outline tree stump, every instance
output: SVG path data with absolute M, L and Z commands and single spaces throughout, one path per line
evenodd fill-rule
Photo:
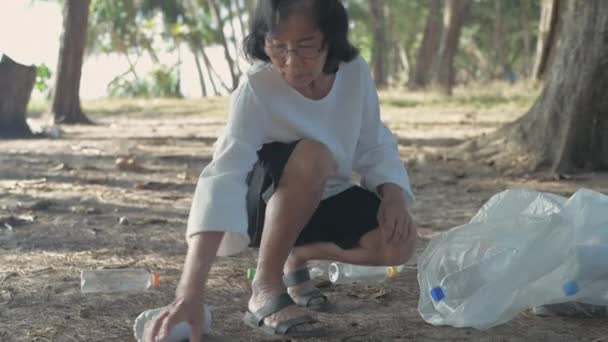
M 26 113 L 27 107 L 36 79 L 36 67 L 32 66 L 25 66 L 14 61 L 4 54 L 0 62 L 0 138 L 20 138 L 31 137 L 32 133 L 26 122 Z

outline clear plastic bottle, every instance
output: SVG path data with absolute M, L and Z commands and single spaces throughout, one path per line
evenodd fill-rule
M 105 293 L 116 292 L 135 292 L 144 291 L 151 288 L 157 288 L 159 285 L 159 277 L 157 273 L 153 273 L 145 269 L 101 269 L 97 270 L 81 270 L 81 289 L 82 293 L 94 293 L 101 292 Z
M 325 269 L 320 265 L 309 265 L 308 268 L 311 279 L 316 279 L 324 277 L 326 273 Z M 256 269 L 251 267 L 252 268 L 247 268 L 246 275 L 247 279 L 251 281 L 255 277 Z
M 334 262 L 329 265 L 328 273 L 329 279 L 332 283 L 340 284 L 341 283 L 348 283 L 362 281 L 382 281 L 394 277 L 398 274 L 398 269 L 394 266 L 365 266 Z

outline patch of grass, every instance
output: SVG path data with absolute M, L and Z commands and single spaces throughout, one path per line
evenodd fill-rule
M 472 110 L 485 110 L 508 105 L 523 108 L 531 106 L 540 91 L 539 87 L 525 83 L 510 84 L 502 82 L 455 87 L 453 96 L 449 97 L 432 90 L 424 91 L 412 91 L 405 89 L 392 89 L 379 91 L 380 103 L 383 108 L 400 111 L 415 108 L 431 107 L 435 108 L 468 107 Z M 110 98 L 82 101 L 83 110 L 88 115 L 95 117 L 117 116 L 126 115 L 134 117 L 157 118 L 164 115 L 189 116 L 226 117 L 228 112 L 229 97 L 219 97 L 184 99 L 174 99 L 158 98 L 154 99 L 126 98 Z M 28 117 L 37 118 L 50 111 L 50 102 L 43 99 L 32 99 L 28 106 Z
M 38 118 L 42 116 L 42 114 L 47 113 L 50 109 L 50 103 L 47 101 L 43 99 L 31 99 L 27 107 L 27 117 L 32 118 Z
M 530 106 L 537 97 L 540 92 L 540 87 L 525 82 L 513 84 L 502 82 L 491 82 L 492 83 L 466 85 L 454 88 L 453 95 L 449 96 L 443 95 L 436 89 L 432 88 L 423 91 L 421 90 L 413 91 L 406 89 L 398 89 L 384 90 L 380 92 L 380 102 L 382 106 L 398 108 L 431 107 L 450 107 L 448 106 L 470 107 L 473 109 L 487 109 L 499 106 L 508 105 L 514 105 L 520 107 Z
M 420 101 L 413 100 L 405 98 L 385 98 L 380 100 L 381 107 L 382 106 L 390 106 L 400 108 L 411 108 L 416 107 L 422 104 Z
M 83 103 L 83 108 L 86 113 L 102 116 L 121 115 L 125 114 L 146 117 L 162 115 L 203 115 L 207 116 L 226 115 L 228 108 L 228 97 L 212 97 L 203 99 L 112 99 L 112 98 L 87 101 Z
M 456 98 L 452 101 L 457 103 L 457 104 L 470 106 L 478 108 L 488 108 L 504 104 L 508 104 L 525 105 L 532 102 L 534 100 L 535 96 L 519 94 L 515 94 L 509 96 L 501 94 L 497 94 L 475 94 L 470 96 L 460 97 Z

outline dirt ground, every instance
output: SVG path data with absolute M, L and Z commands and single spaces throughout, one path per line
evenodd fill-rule
M 85 103 L 85 108 L 99 125 L 61 127 L 66 132 L 62 138 L 0 141 L 0 218 L 5 224 L 0 224 L 0 341 L 133 341 L 132 326 L 137 315 L 144 310 L 168 304 L 172 299 L 185 254 L 184 232 L 192 194 L 200 171 L 209 162 L 213 144 L 225 121 L 226 98 L 207 100 L 169 101 L 139 100 Z M 608 193 L 608 174 L 588 174 L 574 179 L 560 180 L 546 173 L 518 173 L 496 169 L 492 160 L 461 160 L 450 156 L 453 147 L 468 138 L 491 131 L 525 112 L 534 97 L 524 91 L 517 95 L 502 91 L 477 95 L 457 94 L 453 100 L 445 101 L 420 95 L 383 94 L 383 118 L 398 136 L 403 159 L 407 163 L 418 202 L 413 214 L 421 226 L 419 253 L 434 235 L 468 221 L 491 195 L 510 187 L 527 187 L 569 195 L 581 186 Z M 313 341 L 608 341 L 608 323 L 601 319 L 540 318 L 526 311 L 506 324 L 484 331 L 433 326 L 425 323 L 417 312 L 418 288 L 415 266 L 387 282 L 370 285 L 336 285 L 323 288 L 332 301 L 339 304 L 337 312 L 318 315 L 331 332 L 327 336 Z M 255 264 L 255 252 L 250 250 L 237 256 L 219 259 L 210 277 L 208 301 L 213 307 L 213 336 L 205 341 L 265 341 L 267 337 L 248 328 L 240 321 L 250 293 L 245 270 Z M 160 289 L 132 294 L 80 294 L 80 270 L 99 267 L 145 267 L 161 273 Z M 133 159 L 134 163 L 117 165 L 117 158 Z M 32 126 L 43 124 L 45 119 L 31 119 Z

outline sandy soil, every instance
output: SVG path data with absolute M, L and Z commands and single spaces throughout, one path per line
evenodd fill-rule
M 61 139 L 45 139 L 0 141 L 0 220 L 9 225 L 0 224 L 0 341 L 132 341 L 132 323 L 141 311 L 170 303 L 186 252 L 184 233 L 189 206 L 198 175 L 210 158 L 213 143 L 224 122 L 225 98 L 211 101 L 184 102 L 171 109 L 136 110 L 120 108 L 90 115 L 99 125 L 62 127 L 66 133 Z M 408 165 L 418 203 L 413 213 L 421 226 L 419 252 L 423 249 L 429 238 L 450 228 L 467 222 L 490 196 L 506 188 L 522 186 L 569 195 L 581 186 L 608 193 L 608 175 L 590 174 L 574 179 L 558 180 L 547 174 L 514 174 L 505 170 L 496 170 L 489 160 L 467 161 L 449 157 L 451 148 L 465 139 L 491 131 L 525 111 L 527 103 L 504 101 L 478 106 L 469 103 L 399 102 L 387 94 L 383 118 L 399 137 L 401 154 Z M 525 312 L 506 324 L 486 331 L 431 326 L 423 321 L 417 312 L 418 286 L 415 268 L 405 271 L 396 279 L 381 284 L 329 286 L 322 288 L 338 306 L 337 311 L 319 315 L 330 329 L 329 335 L 315 341 L 608 341 L 608 324 L 602 319 L 541 318 Z M 212 271 L 208 300 L 213 307 L 213 337 L 207 341 L 265 341 L 267 337 L 251 330 L 240 321 L 249 296 L 249 284 L 244 273 L 255 263 L 255 251 L 248 251 L 237 256 L 219 259 Z M 98 267 L 145 267 L 161 273 L 160 289 L 134 294 L 80 294 L 79 270 Z M 116 158 L 134 159 L 131 167 L 117 167 Z

